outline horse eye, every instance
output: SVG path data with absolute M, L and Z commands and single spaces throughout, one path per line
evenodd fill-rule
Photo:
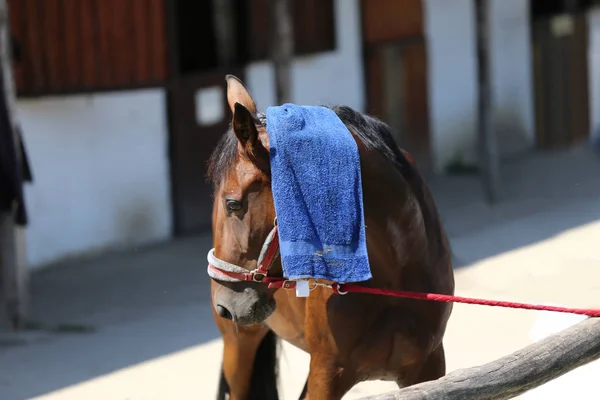
M 227 200 L 226 203 L 227 210 L 230 212 L 237 212 L 241 210 L 242 210 L 243 207 L 241 202 L 234 200 Z

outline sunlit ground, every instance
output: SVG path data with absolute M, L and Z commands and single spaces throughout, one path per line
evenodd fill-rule
M 516 301 L 555 304 L 566 306 L 600 308 L 600 247 L 600 220 L 563 232 L 546 240 L 484 259 L 468 267 L 456 271 L 456 291 L 459 295 Z M 215 396 L 220 361 L 221 341 L 215 340 L 112 372 L 35 398 L 46 400 L 92 400 L 127 399 L 131 400 L 172 399 L 209 399 Z M 527 345 L 538 338 L 577 321 L 572 317 L 522 310 L 516 310 L 456 304 L 450 321 L 445 342 L 449 370 L 473 366 L 493 360 Z M 281 389 L 284 399 L 295 399 L 300 392 L 308 371 L 308 356 L 285 344 L 281 361 Z M 595 380 L 586 378 L 597 364 L 574 371 L 560 381 L 554 381 L 551 393 L 539 391 L 539 397 L 533 391 L 522 399 L 563 398 L 575 382 L 580 393 L 578 399 L 597 398 L 591 395 Z M 506 235 L 527 234 L 522 231 L 502 232 L 508 227 L 497 227 L 480 233 L 468 243 L 457 243 L 456 248 L 460 249 L 478 245 L 483 246 Z M 370 382 L 359 385 L 345 397 L 349 399 L 396 389 L 394 384 L 383 382 Z M 32 384 L 37 378 L 30 376 Z M 60 369 L 60 359 L 55 364 Z M 208 318 L 205 324 L 213 324 Z M 108 352 L 105 357 L 114 356 Z

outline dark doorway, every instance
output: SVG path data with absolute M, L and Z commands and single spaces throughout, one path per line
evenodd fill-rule
M 205 178 L 208 158 L 218 141 L 228 128 L 231 116 L 226 99 L 225 74 L 234 74 L 244 80 L 244 65 L 248 58 L 245 42 L 245 0 L 172 0 L 167 2 L 169 22 L 170 69 L 171 73 L 168 94 L 168 104 L 170 127 L 170 155 L 174 227 L 175 235 L 195 234 L 210 229 L 212 209 L 212 188 Z
M 244 67 L 250 62 L 268 59 L 271 36 L 269 20 L 270 11 L 269 0 L 166 0 L 169 43 L 169 72 L 168 102 L 170 126 L 170 159 L 175 235 L 196 233 L 211 228 L 212 188 L 205 181 L 206 163 L 212 150 L 229 125 L 231 114 L 226 103 L 224 75 L 233 74 L 245 81 Z M 292 0 L 293 8 L 295 53 L 304 55 L 335 50 L 335 12 L 333 0 Z
M 588 30 L 586 14 L 592 0 L 531 0 L 530 5 L 534 89 L 536 144 L 541 149 L 565 148 L 580 143 L 588 139 L 590 127 L 588 52 Z
M 429 125 L 427 43 L 424 33 L 424 13 L 422 0 L 362 0 L 362 22 L 367 108 L 368 113 L 379 117 L 392 127 L 398 144 L 412 154 L 422 173 L 426 174 L 431 171 L 432 165 Z
M 536 19 L 549 17 L 564 13 L 570 13 L 584 11 L 588 9 L 592 4 L 594 0 L 531 0 L 530 4 L 531 14 L 532 18 Z

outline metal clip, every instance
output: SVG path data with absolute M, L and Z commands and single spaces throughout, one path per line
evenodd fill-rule
M 334 292 L 335 293 L 339 295 L 344 295 L 348 293 L 349 292 L 340 290 L 340 284 L 336 283 L 332 285 L 329 285 Z

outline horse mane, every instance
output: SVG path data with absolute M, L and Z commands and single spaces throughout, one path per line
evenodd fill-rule
M 414 176 L 415 169 L 401 152 L 393 137 L 390 127 L 382 121 L 374 117 L 362 113 L 344 105 L 337 105 L 328 108 L 335 112 L 342 122 L 357 135 L 359 139 L 366 147 L 380 152 L 402 171 L 405 178 L 410 179 Z M 237 139 L 230 124 L 228 130 L 219 141 L 208 162 L 207 177 L 215 188 L 224 180 L 235 164 L 237 157 Z M 263 114 L 259 114 L 258 118 L 262 123 L 266 120 Z

